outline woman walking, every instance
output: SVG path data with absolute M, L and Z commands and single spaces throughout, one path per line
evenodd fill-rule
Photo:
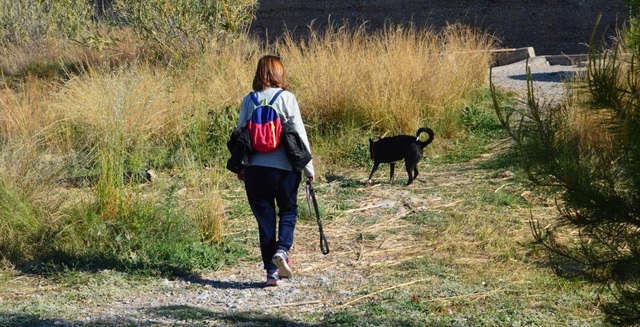
M 277 286 L 282 278 L 290 278 L 293 273 L 289 251 L 294 243 L 294 233 L 298 212 L 297 195 L 302 176 L 302 172 L 311 183 L 314 179 L 313 163 L 309 162 L 301 172 L 294 171 L 285 153 L 283 146 L 278 146 L 275 150 L 268 152 L 256 152 L 243 158 L 244 169 L 237 177 L 244 181 L 247 198 L 258 225 L 261 254 L 267 277 L 267 286 Z M 310 149 L 307 136 L 296 97 L 287 88 L 283 65 L 279 57 L 268 55 L 259 59 L 252 85 L 253 91 L 243 99 L 239 117 L 238 126 L 245 124 L 256 106 L 256 101 L 260 103 L 273 101 L 273 106 L 294 125 L 304 144 Z

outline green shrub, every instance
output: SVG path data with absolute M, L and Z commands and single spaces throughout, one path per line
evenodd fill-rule
M 47 229 L 37 208 L 28 198 L 13 185 L 2 182 L 0 182 L 0 253 L 2 258 L 10 262 L 20 264 L 33 259 L 38 253 L 41 241 L 46 233 Z
M 112 6 L 112 13 L 110 17 L 116 24 L 130 26 L 142 39 L 149 40 L 154 47 L 150 49 L 157 58 L 166 58 L 170 60 L 178 60 L 182 57 L 188 57 L 196 53 L 203 53 L 228 35 L 240 34 L 244 32 L 254 17 L 254 10 L 257 2 L 253 0 L 237 0 L 230 3 L 216 0 L 177 0 L 167 1 L 163 0 L 135 1 L 114 0 Z
M 92 29 L 92 19 L 93 9 L 89 1 L 81 0 L 57 1 L 52 0 L 34 1 L 22 1 L 0 0 L 0 44 L 24 44 L 32 41 L 53 38 L 75 39 Z
M 623 40 L 612 48 L 598 47 L 592 39 L 586 80 L 578 82 L 583 88 L 573 88 L 564 102 L 556 106 L 542 106 L 536 99 L 529 69 L 527 67 L 528 83 L 528 99 L 526 107 L 515 111 L 505 111 L 494 97 L 496 113 L 515 142 L 529 179 L 538 185 L 557 192 L 559 215 L 556 222 L 543 227 L 533 218 L 531 224 L 535 239 L 546 249 L 555 272 L 566 277 L 579 277 L 611 288 L 615 299 L 602 306 L 607 319 L 615 325 L 636 325 L 640 318 L 640 273 L 640 187 L 640 92 L 640 77 L 637 68 L 640 64 L 640 48 L 628 46 Z

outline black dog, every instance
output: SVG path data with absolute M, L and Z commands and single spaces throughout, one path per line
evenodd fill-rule
M 383 138 L 376 141 L 370 138 L 369 141 L 370 144 L 369 149 L 371 158 L 374 162 L 373 168 L 368 180 L 368 184 L 371 184 L 371 180 L 374 173 L 377 169 L 380 163 L 390 163 L 390 183 L 394 178 L 394 174 L 395 162 L 404 159 L 406 170 L 408 174 L 408 178 L 407 185 L 409 185 L 415 180 L 418 174 L 417 164 L 423 155 L 423 148 L 432 142 L 434 138 L 434 134 L 433 130 L 427 127 L 423 127 L 417 130 L 416 136 L 405 135 L 401 135 Z M 424 132 L 428 133 L 429 137 L 426 141 L 420 141 L 419 135 Z

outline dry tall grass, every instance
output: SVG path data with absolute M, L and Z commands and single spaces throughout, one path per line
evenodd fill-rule
M 131 147 L 142 143 L 156 135 L 172 135 L 178 127 L 176 121 L 180 118 L 182 110 L 179 104 L 173 102 L 173 98 L 170 94 L 170 81 L 164 72 L 159 72 L 144 67 L 128 71 L 119 71 L 107 74 L 90 74 L 72 79 L 68 82 L 60 93 L 56 95 L 53 105 L 59 121 L 76 132 L 84 131 L 74 137 L 74 142 L 81 140 L 91 146 L 107 140 L 105 136 L 124 137 L 123 145 Z
M 440 137 L 453 137 L 459 132 L 458 120 L 459 112 L 477 89 L 485 83 L 490 59 L 491 38 L 467 27 L 454 25 L 440 32 L 418 30 L 412 27 L 391 26 L 381 33 L 367 34 L 363 27 L 351 31 L 348 26 L 337 27 L 333 26 L 322 32 L 311 30 L 309 41 L 296 43 L 290 35 L 278 41 L 275 47 L 284 60 L 292 90 L 300 101 L 307 122 L 321 131 L 344 125 L 381 132 L 412 133 L 420 126 L 428 125 L 437 130 Z M 222 48 L 212 48 L 205 56 L 189 59 L 182 70 L 162 69 L 143 64 L 131 65 L 110 71 L 99 65 L 88 67 L 87 71 L 65 83 L 62 90 L 52 92 L 46 102 L 48 118 L 35 120 L 42 126 L 64 125 L 68 131 L 57 129 L 54 135 L 47 133 L 48 144 L 57 150 L 68 151 L 82 141 L 88 147 L 103 139 L 114 123 L 121 127 L 127 145 L 144 144 L 151 138 L 177 138 L 185 131 L 184 116 L 203 121 L 209 114 L 224 115 L 224 109 L 237 107 L 242 97 L 248 92 L 257 59 L 267 51 L 251 39 L 228 41 Z M 90 60 L 87 65 L 99 61 L 93 51 L 73 52 Z M 135 59 L 135 48 L 119 46 L 118 49 L 134 49 L 126 57 Z
M 562 125 L 556 136 L 556 144 L 576 144 L 575 150 L 587 153 L 598 153 L 600 154 L 611 153 L 613 143 L 613 137 L 608 123 L 611 119 L 611 113 L 604 110 L 599 110 L 588 109 L 587 100 L 588 96 L 584 94 L 584 90 L 576 90 L 567 96 L 557 110 L 558 112 L 558 120 L 556 123 Z
M 460 129 L 456 126 L 460 108 L 464 109 L 464 102 L 477 88 L 485 83 L 491 58 L 488 50 L 492 47 L 492 39 L 476 30 L 460 25 L 452 25 L 440 32 L 416 29 L 412 26 L 390 26 L 378 33 L 367 33 L 364 26 L 351 30 L 348 26 L 338 27 L 331 25 L 324 31 L 309 30 L 308 41 L 296 42 L 291 34 L 287 35 L 277 45 L 278 52 L 284 59 L 292 86 L 305 109 L 305 115 L 325 130 L 337 123 L 351 123 L 357 127 L 387 132 L 414 133 L 419 126 L 428 125 L 434 127 L 443 138 L 455 135 Z

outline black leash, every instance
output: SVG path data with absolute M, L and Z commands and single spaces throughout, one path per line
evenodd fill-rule
M 322 221 L 321 220 L 317 202 L 314 189 L 311 185 L 310 179 L 306 181 L 306 196 L 309 212 L 311 215 L 312 213 L 311 207 L 313 203 L 313 205 L 317 223 L 318 223 L 320 238 L 320 246 L 321 252 L 325 255 L 330 252 L 329 248 L 329 244 L 323 231 Z

